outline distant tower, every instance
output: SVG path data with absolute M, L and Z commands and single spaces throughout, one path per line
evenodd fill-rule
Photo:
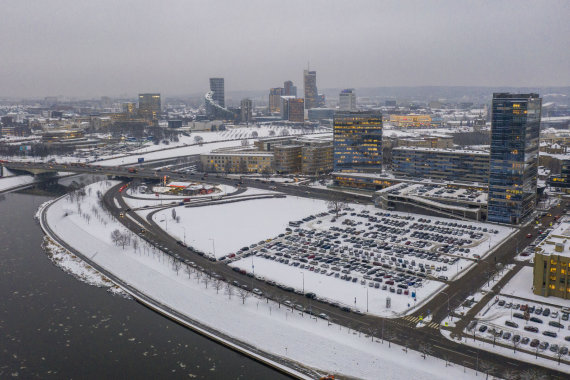
M 345 89 L 340 92 L 339 97 L 339 110 L 344 111 L 355 111 L 356 109 L 356 97 L 355 93 L 353 89 Z
M 539 150 L 539 142 L 541 107 L 542 99 L 535 93 L 526 94 L 494 93 L 492 103 L 491 142 L 488 205 L 488 221 L 493 222 L 512 224 L 519 224 L 532 213 L 536 206 Z
M 293 82 L 291 81 L 285 81 L 284 84 L 283 91 L 283 95 L 286 96 L 297 96 L 297 87 L 293 85 Z
M 281 111 L 281 97 L 283 94 L 283 88 L 271 88 L 269 94 L 269 112 L 272 113 L 277 113 Z
M 242 122 L 248 123 L 252 121 L 253 109 L 253 104 L 251 99 L 241 99 L 241 105 L 240 109 L 241 121 Z
M 160 117 L 161 109 L 161 97 L 159 93 L 146 93 L 144 94 L 139 94 L 139 101 L 138 112 L 140 117 L 150 120 L 156 120 Z
M 305 108 L 309 109 L 317 107 L 318 103 L 318 93 L 316 81 L 316 71 L 304 70 L 304 86 L 305 104 Z
M 225 97 L 224 82 L 224 78 L 211 78 L 209 79 L 210 83 L 210 89 L 213 93 L 213 99 L 217 104 L 223 108 L 225 108 Z

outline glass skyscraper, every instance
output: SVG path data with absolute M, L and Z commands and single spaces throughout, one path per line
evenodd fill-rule
M 382 166 L 382 115 L 380 112 L 364 111 L 341 111 L 335 113 L 333 134 L 334 138 L 334 171 L 341 172 L 365 172 L 380 173 Z
M 305 104 L 305 108 L 309 109 L 317 107 L 318 101 L 318 93 L 316 81 L 316 71 L 304 70 L 304 86 Z
M 213 93 L 213 99 L 217 104 L 223 108 L 225 108 L 225 95 L 224 82 L 224 78 L 211 78 L 209 79 L 210 83 L 210 89 Z
M 519 224 L 534 211 L 536 200 L 539 151 L 539 142 L 541 107 L 541 98 L 535 93 L 525 94 L 494 93 L 492 104 L 492 122 L 489 185 L 488 208 L 488 221 L 511 224 Z

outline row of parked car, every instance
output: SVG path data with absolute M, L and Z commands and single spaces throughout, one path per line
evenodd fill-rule
M 550 352 L 556 356 L 568 355 L 570 343 L 570 324 L 566 323 L 570 320 L 570 309 L 564 308 L 560 309 L 514 301 L 507 299 L 498 299 L 494 308 L 494 312 L 501 312 L 512 317 L 504 320 L 505 329 L 501 329 L 496 324 L 492 327 L 482 323 L 476 330 L 481 334 L 488 334 L 495 339 L 501 339 L 515 346 L 526 346 L 536 350 Z M 473 319 L 466 329 L 474 332 L 478 322 Z
M 490 328 L 486 325 L 481 325 L 478 329 L 479 333 L 486 333 L 492 338 L 494 334 L 494 339 L 499 342 L 503 340 L 504 343 L 508 343 L 514 346 L 524 348 L 525 346 L 542 351 L 548 350 L 553 354 L 559 356 L 568 355 L 569 351 L 566 344 L 553 343 L 548 340 L 541 340 L 537 338 L 531 338 L 509 331 L 504 331 L 498 328 L 492 327 Z M 542 335 L 549 337 L 557 337 L 556 333 L 552 331 L 544 331 Z M 525 326 L 524 331 L 538 333 L 538 329 L 534 328 L 531 326 Z M 473 321 L 468 327 L 468 331 L 473 331 L 476 327 L 477 321 Z M 570 334 L 563 339 L 570 343 Z M 512 327 L 509 323 L 507 326 Z

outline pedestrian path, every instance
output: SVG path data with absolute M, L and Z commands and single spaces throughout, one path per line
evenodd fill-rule
M 403 319 L 416 325 L 421 322 L 423 320 L 418 317 L 409 315 L 402 318 Z M 439 329 L 440 327 L 439 323 L 433 322 L 423 322 L 425 326 L 418 326 L 421 327 L 426 327 L 434 329 Z

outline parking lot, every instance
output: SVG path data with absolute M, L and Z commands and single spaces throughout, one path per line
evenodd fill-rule
M 556 307 L 532 301 L 524 301 L 520 299 L 503 296 L 499 296 L 483 309 L 476 320 L 471 321 L 464 333 L 512 346 L 513 348 L 525 350 L 567 360 L 570 346 L 570 308 Z
M 333 212 L 324 212 L 289 223 L 290 227 L 275 238 L 270 238 L 240 249 L 222 258 L 240 273 L 265 279 L 269 284 L 279 286 L 291 291 L 304 292 L 311 291 L 326 302 L 348 309 L 366 310 L 384 316 L 406 312 L 444 287 L 446 282 L 458 278 L 487 251 L 493 237 L 496 242 L 510 230 L 474 222 L 460 222 L 438 218 L 428 218 L 418 215 L 386 211 L 358 205 L 354 205 L 337 215 Z M 386 307 L 386 296 L 391 298 L 391 308 Z M 369 305 L 364 304 L 363 288 Z M 375 299 L 371 308 L 371 294 Z

